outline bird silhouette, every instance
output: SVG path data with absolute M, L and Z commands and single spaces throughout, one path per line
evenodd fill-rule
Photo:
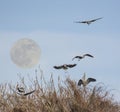
M 102 17 L 100 18 L 90 20 L 82 21 L 77 21 L 74 23 L 84 23 L 89 25 L 93 22 L 98 21 L 96 20 L 102 19 Z
M 83 86 L 85 87 L 86 86 L 91 82 L 95 82 L 97 80 L 93 78 L 87 78 L 86 80 L 86 75 L 85 72 L 82 78 L 82 80 L 81 78 L 78 82 L 78 86 L 84 85 Z
M 22 96 L 26 96 L 31 94 L 36 91 L 35 90 L 25 93 L 16 93 Z
M 72 68 L 76 66 L 78 64 L 63 64 L 65 65 L 57 66 L 52 66 L 56 69 L 62 69 L 67 70 L 68 68 Z
M 73 58 L 71 59 L 74 60 L 75 58 L 79 58 L 78 59 L 79 62 L 81 58 L 82 59 L 86 57 L 87 56 L 93 58 L 95 57 L 90 54 L 85 54 L 82 56 L 76 56 Z

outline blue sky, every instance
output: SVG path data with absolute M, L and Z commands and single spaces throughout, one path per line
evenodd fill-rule
M 43 1 L 39 0 L 18 0 L 20 1 L 12 0 L 1 0 L 0 3 L 0 63 L 0 73 L 1 78 L 0 79 L 0 83 L 9 82 L 17 82 L 18 78 L 17 74 L 21 72 L 22 76 L 27 76 L 27 74 L 34 75 L 35 69 L 38 69 L 39 64 L 44 73 L 46 78 L 48 78 L 52 72 L 56 80 L 59 74 L 63 79 L 66 76 L 65 72 L 61 70 L 59 71 L 53 69 L 53 65 L 60 65 L 65 63 L 77 63 L 78 65 L 77 67 L 68 71 L 69 76 L 77 81 L 81 78 L 83 73 L 86 72 L 87 76 L 96 78 L 98 82 L 103 82 L 107 87 L 111 89 L 115 89 L 115 94 L 120 101 L 120 86 L 118 85 L 120 77 L 119 75 L 120 73 L 119 69 L 120 63 L 120 54 L 119 50 L 120 46 L 120 35 L 119 31 L 120 27 L 120 18 L 119 14 L 120 6 L 119 8 L 120 0 L 113 1 L 115 0 L 102 0 L 98 1 L 94 0 L 89 1 L 87 0 L 75 0 L 77 1 L 69 0 L 63 0 L 59 1 L 55 0 L 50 0 L 52 1 L 46 0 Z M 11 61 L 10 54 L 10 50 L 13 44 L 18 40 L 23 38 L 28 38 L 32 39 L 37 42 L 41 49 L 41 57 L 38 65 L 33 68 L 29 69 L 23 69 L 18 67 Z M 95 59 L 87 58 L 79 62 L 70 60 L 76 55 L 84 54 L 85 53 L 89 53 L 94 55 Z M 88 26 L 89 25 L 83 24 L 77 24 L 73 21 L 82 20 L 86 20 L 93 19 L 99 17 L 103 17 L 103 19 L 97 21 Z

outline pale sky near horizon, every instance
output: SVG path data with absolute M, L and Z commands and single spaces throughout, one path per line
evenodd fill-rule
M 0 79 L 0 83 L 9 82 L 18 80 L 17 74 L 20 73 L 24 76 L 28 74 L 33 75 L 35 74 L 35 69 L 38 69 L 39 65 L 43 71 L 46 78 L 48 78 L 51 73 L 56 77 L 55 79 L 57 80 L 56 76 L 60 75 L 64 78 L 66 74 L 63 70 L 58 71 L 53 68 L 54 65 L 60 65 L 66 63 L 70 64 L 73 63 L 79 64 L 74 68 L 68 71 L 69 76 L 77 81 L 81 78 L 84 72 L 86 73 L 88 77 L 93 77 L 97 79 L 97 82 L 102 82 L 111 89 L 115 89 L 116 94 L 119 101 L 120 101 L 120 87 L 119 83 L 120 75 L 119 77 L 120 71 L 120 32 L 119 34 L 120 26 L 120 17 L 119 13 L 120 7 L 120 0 L 113 1 L 115 0 L 103 0 L 99 1 L 93 0 L 89 1 L 85 0 L 78 0 L 74 1 L 64 0 L 59 1 L 55 0 L 50 1 L 48 0 L 23 0 L 18 1 L 14 0 L 0 0 L 0 63 L 0 73 L 1 78 Z M 10 52 L 11 48 L 15 42 L 23 38 L 29 38 L 34 40 L 40 47 L 41 51 L 41 55 L 39 63 L 33 68 L 29 69 L 23 69 L 16 66 L 11 60 L 10 56 Z M 72 61 L 72 58 L 76 55 L 80 55 L 85 53 L 89 53 L 94 55 L 94 59 L 89 58 L 85 58 L 85 59 L 78 62 L 77 60 Z M 85 24 L 78 24 L 73 21 L 79 21 L 92 19 L 102 17 L 104 18 L 89 25 Z

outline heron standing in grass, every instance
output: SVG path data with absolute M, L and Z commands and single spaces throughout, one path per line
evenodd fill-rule
M 82 80 L 81 78 L 78 82 L 78 86 L 84 85 L 82 86 L 86 87 L 90 82 L 95 82 L 97 80 L 93 78 L 87 78 L 86 80 L 86 76 L 85 72 L 82 78 Z
M 82 59 L 86 57 L 87 56 L 93 58 L 95 57 L 90 54 L 85 54 L 81 56 L 76 56 L 72 59 L 73 61 L 76 57 L 78 60 L 79 62 L 81 58 Z

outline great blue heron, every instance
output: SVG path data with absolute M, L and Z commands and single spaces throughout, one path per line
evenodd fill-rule
M 82 78 L 82 80 L 81 78 L 78 82 L 78 86 L 79 86 L 83 85 L 84 87 L 90 83 L 91 82 L 95 82 L 97 80 L 93 78 L 87 78 L 86 80 L 86 75 L 85 72 Z
M 81 56 L 76 56 L 71 60 L 75 60 L 73 59 L 78 58 L 79 60 L 85 58 L 85 56 L 87 56 L 93 58 L 95 57 L 90 54 L 85 54 Z
M 66 69 L 74 67 L 78 64 L 63 64 L 65 65 L 58 66 L 54 66 L 55 69 L 61 69 L 68 70 Z
M 82 21 L 77 21 L 74 23 L 84 23 L 89 25 L 93 22 L 98 21 L 96 20 L 102 19 L 102 17 L 100 18 L 90 20 Z

